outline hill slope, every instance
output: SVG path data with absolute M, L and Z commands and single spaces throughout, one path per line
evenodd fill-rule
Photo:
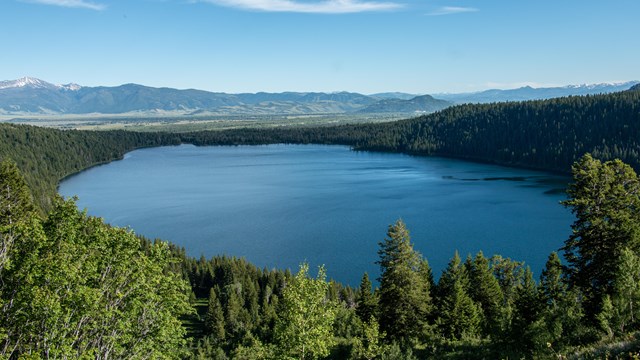
M 441 110 L 452 105 L 452 103 L 447 101 L 436 99 L 429 95 L 421 95 L 408 100 L 398 99 L 383 99 L 360 110 L 361 113 L 429 113 Z

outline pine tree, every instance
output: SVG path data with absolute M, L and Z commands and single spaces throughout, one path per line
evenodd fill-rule
M 564 202 L 565 206 L 569 207 L 576 216 L 576 220 L 572 226 L 573 232 L 563 247 L 570 268 L 569 277 L 572 284 L 578 286 L 585 295 L 588 313 L 594 314 L 598 313 L 604 295 L 611 295 L 621 259 L 621 251 L 626 247 L 637 253 L 640 249 L 640 183 L 636 174 L 631 167 L 618 160 L 602 163 L 586 153 L 572 168 L 574 182 L 568 190 L 570 199 Z
M 536 349 L 542 347 L 542 342 L 539 329 L 540 312 L 541 308 L 538 293 L 538 288 L 531 271 L 528 266 L 525 271 L 522 284 L 516 289 L 516 297 L 514 305 L 514 315 L 511 327 L 511 338 L 515 347 L 528 357 L 532 357 Z
M 410 240 L 409 233 L 401 219 L 394 224 L 389 226 L 386 239 L 379 244 L 380 248 L 378 252 L 380 259 L 378 263 L 381 268 L 379 305 L 378 306 L 380 329 L 385 332 L 390 340 L 403 341 L 422 336 L 428 327 L 427 318 L 431 310 L 432 306 L 429 284 L 421 275 L 420 270 L 422 262 L 421 255 L 414 250 Z
M 213 286 L 210 290 L 210 293 L 208 303 L 208 307 L 205 319 L 205 327 L 208 333 L 213 336 L 217 343 L 222 343 L 225 339 L 225 322 L 224 315 L 221 304 L 216 293 L 216 290 Z
M 13 225 L 16 223 L 29 218 L 33 215 L 34 207 L 29 190 L 23 177 L 16 164 L 8 160 L 4 160 L 0 165 L 0 228 Z
M 579 335 L 582 312 L 578 294 L 576 293 L 577 289 L 569 290 L 568 285 L 564 276 L 560 259 L 556 252 L 552 252 L 549 256 L 541 275 L 538 293 L 540 299 L 541 313 L 542 321 L 544 325 L 544 342 L 553 344 L 555 350 L 559 350 L 571 343 L 573 338 Z
M 376 317 L 377 300 L 375 296 L 372 292 L 372 285 L 370 281 L 367 273 L 365 272 L 362 278 L 358 294 L 357 301 L 356 312 L 359 318 L 364 322 L 370 321 L 372 317 Z
M 444 271 L 438 284 L 438 326 L 441 332 L 446 338 L 453 339 L 460 339 L 468 337 L 475 337 L 479 335 L 481 318 L 479 306 L 471 298 L 467 292 L 469 285 L 469 278 L 465 269 L 462 265 L 457 250 L 453 257 Z
M 470 296 L 482 309 L 482 328 L 485 335 L 497 334 L 501 328 L 501 304 L 503 297 L 501 288 L 490 267 L 489 261 L 480 251 L 475 257 L 472 262 L 469 262 L 468 270 L 470 282 L 468 291 Z

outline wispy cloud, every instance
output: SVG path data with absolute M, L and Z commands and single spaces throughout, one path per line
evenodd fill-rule
M 401 3 L 349 0 L 329 0 L 309 2 L 302 2 L 298 0 L 200 0 L 197 2 L 205 2 L 223 6 L 255 11 L 274 12 L 318 13 L 319 14 L 338 14 L 395 10 L 403 7 Z
M 24 0 L 22 1 L 33 3 L 49 5 L 64 7 L 75 8 L 82 8 L 94 10 L 104 10 L 106 7 L 106 5 L 91 2 L 83 0 Z
M 469 7 L 461 7 L 447 6 L 443 6 L 429 13 L 427 13 L 427 15 L 432 16 L 437 16 L 454 14 L 474 12 L 478 12 L 479 10 L 480 9 Z

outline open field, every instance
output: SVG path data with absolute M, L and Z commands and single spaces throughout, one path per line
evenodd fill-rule
M 220 130 L 240 128 L 264 128 L 298 126 L 318 126 L 346 124 L 386 122 L 409 118 L 412 114 L 402 113 L 400 114 L 324 114 L 302 115 L 220 115 L 198 116 L 164 116 L 160 117 L 123 115 L 58 115 L 31 117 L 8 117 L 0 118 L 0 121 L 18 124 L 24 124 L 61 129 L 100 130 L 116 130 L 121 129 L 135 131 L 187 132 L 205 130 Z

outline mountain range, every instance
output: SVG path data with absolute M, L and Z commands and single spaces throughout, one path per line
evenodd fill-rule
M 384 112 L 392 112 L 382 106 L 374 107 L 379 102 L 389 101 L 381 97 L 369 96 L 357 93 L 345 92 L 328 93 L 316 92 L 251 93 L 231 94 L 189 89 L 156 88 L 135 84 L 126 84 L 114 87 L 86 87 L 75 84 L 55 85 L 39 79 L 27 77 L 16 80 L 0 82 L 0 114 L 13 115 L 107 114 L 138 113 L 149 115 L 173 114 L 194 115 L 221 114 L 225 115 L 316 114 L 347 113 L 358 112 L 371 106 Z M 428 97 L 406 102 L 405 107 L 397 103 L 393 104 L 393 112 L 408 113 L 432 112 L 448 107 L 451 103 Z
M 474 93 L 448 94 L 423 95 L 394 92 L 366 95 L 350 92 L 336 92 L 332 93 L 316 92 L 248 93 L 232 94 L 190 89 L 157 88 L 134 84 L 128 84 L 112 87 L 87 87 L 76 84 L 56 85 L 30 76 L 15 80 L 0 81 L 0 115 L 37 115 L 138 114 L 142 116 L 181 115 L 277 115 L 368 113 L 395 113 L 418 114 L 434 112 L 458 103 L 478 103 L 543 99 L 565 96 L 615 92 L 625 90 L 639 83 L 638 81 L 612 84 L 579 85 L 551 88 L 537 88 L 525 87 L 509 90 L 490 90 Z
M 534 88 L 530 86 L 526 86 L 514 89 L 503 90 L 497 89 L 492 89 L 479 92 L 451 94 L 444 93 L 434 94 L 437 98 L 449 101 L 456 104 L 469 103 L 487 103 L 511 101 L 541 100 L 561 97 L 581 95 L 591 95 L 618 92 L 627 90 L 640 82 L 638 81 L 627 81 L 629 82 L 607 83 L 593 84 L 571 85 L 559 87 L 546 87 Z

